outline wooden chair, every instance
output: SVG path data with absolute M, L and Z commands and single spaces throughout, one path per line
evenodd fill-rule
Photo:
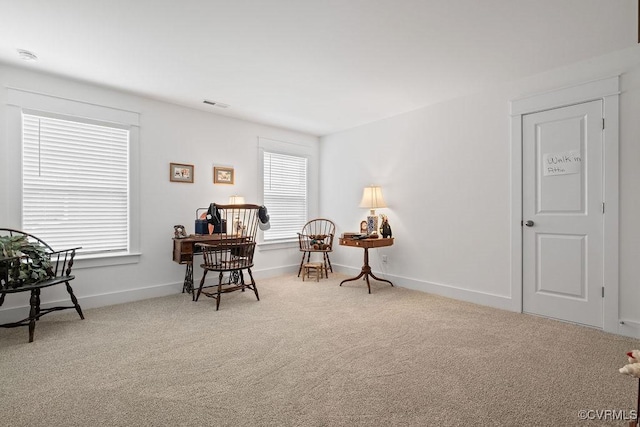
M 240 205 L 215 205 L 218 217 L 211 220 L 214 224 L 214 232 L 218 232 L 220 239 L 213 243 L 197 243 L 196 246 L 202 250 L 203 262 L 201 266 L 204 270 L 195 301 L 199 300 L 201 294 L 216 299 L 216 310 L 219 309 L 222 294 L 239 290 L 243 292 L 247 289 L 253 290 L 258 301 L 260 297 L 251 271 L 256 244 L 256 235 L 259 221 L 258 214 L 259 206 L 248 204 Z M 209 271 L 218 272 L 218 285 L 204 286 L 206 277 Z M 245 281 L 244 269 L 249 274 L 250 282 Z
M 38 244 L 44 248 L 44 256 L 51 266 L 46 268 L 48 274 L 41 279 L 28 280 L 20 277 L 19 272 L 24 270 L 24 266 L 34 262 L 33 256 L 27 254 L 9 257 L 4 257 L 0 250 L 0 307 L 4 302 L 6 295 L 23 292 L 31 292 L 29 316 L 19 321 L 0 325 L 0 327 L 10 328 L 22 326 L 29 326 L 29 342 L 33 342 L 36 321 L 46 314 L 55 311 L 75 308 L 81 319 L 85 319 L 81 308 L 69 282 L 75 278 L 71 273 L 75 255 L 79 247 L 65 250 L 55 251 L 47 243 L 33 235 L 17 230 L 5 228 L 0 228 L 0 236 L 8 236 L 21 237 L 30 243 Z M 40 297 L 41 289 L 64 283 L 73 305 L 52 307 L 44 309 L 40 307 Z
M 329 254 L 332 250 L 335 231 L 335 225 L 331 220 L 319 218 L 311 220 L 304 226 L 301 233 L 298 233 L 299 245 L 299 250 L 303 253 L 299 269 L 298 276 L 299 277 L 305 263 L 305 255 L 307 264 L 310 260 L 311 253 L 322 253 L 325 272 L 328 278 L 328 271 L 333 272 L 329 256 Z

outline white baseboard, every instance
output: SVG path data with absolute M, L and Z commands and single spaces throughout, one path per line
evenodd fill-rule
M 509 311 L 513 311 L 513 306 L 512 299 L 508 297 L 482 292 L 460 288 L 442 284 L 430 282 L 394 275 L 373 271 L 376 276 L 387 279 L 393 282 L 394 286 L 398 286 L 446 297 L 478 304 Z M 359 274 L 360 270 L 342 265 L 333 264 L 334 270 L 347 274 L 351 274 L 355 275 Z
M 640 338 L 640 322 L 625 319 L 621 319 L 618 325 L 616 332 L 621 335 L 634 338 Z
M 77 296 L 79 303 L 83 310 L 93 308 L 125 303 L 141 300 L 167 296 L 182 292 L 183 282 L 170 283 L 115 292 L 104 293 L 87 296 Z M 12 322 L 28 317 L 30 308 L 29 303 L 29 293 L 24 293 L 25 297 L 25 304 L 18 306 L 4 308 L 0 308 L 0 324 Z M 292 265 L 273 268 L 252 271 L 254 278 L 258 280 L 296 272 L 298 267 L 297 265 Z M 42 308 L 47 308 L 57 306 L 68 306 L 73 305 L 68 297 L 60 300 L 44 302 L 41 304 Z

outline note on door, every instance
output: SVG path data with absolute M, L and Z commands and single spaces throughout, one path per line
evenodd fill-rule
M 579 174 L 581 170 L 581 165 L 582 161 L 580 152 L 576 150 L 569 151 L 554 153 L 547 153 L 543 154 L 543 176 L 565 175 L 570 174 Z

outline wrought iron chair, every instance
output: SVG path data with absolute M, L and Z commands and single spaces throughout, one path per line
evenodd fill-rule
M 214 234 L 219 234 L 220 240 L 213 243 L 199 243 L 195 245 L 201 249 L 203 257 L 203 262 L 201 266 L 204 270 L 195 300 L 198 300 L 201 294 L 216 299 L 216 310 L 219 310 L 221 295 L 224 293 L 248 289 L 253 290 L 258 301 L 260 297 L 251 271 L 256 244 L 256 235 L 259 221 L 258 214 L 260 206 L 249 204 L 239 205 L 212 205 L 207 218 L 214 227 Z M 204 286 L 208 271 L 218 272 L 218 285 Z M 245 281 L 244 269 L 248 273 L 250 281 Z
M 75 278 L 71 273 L 77 248 L 55 251 L 45 242 L 39 238 L 23 231 L 5 228 L 0 228 L 0 236 L 7 236 L 14 240 L 5 243 L 9 245 L 16 245 L 19 252 L 9 255 L 7 246 L 0 247 L 0 307 L 4 302 L 6 295 L 22 292 L 30 292 L 30 307 L 29 316 L 19 321 L 0 325 L 0 327 L 11 328 L 23 326 L 28 326 L 29 332 L 29 342 L 33 342 L 36 321 L 46 314 L 57 310 L 75 309 L 81 319 L 85 319 L 77 299 L 69 282 Z M 40 289 L 64 283 L 73 305 L 41 308 L 40 303 Z M 40 272 L 35 274 L 34 269 Z
M 298 233 L 299 245 L 299 250 L 303 253 L 299 269 L 298 276 L 299 277 L 305 263 L 305 255 L 307 264 L 312 253 L 322 253 L 325 272 L 328 278 L 328 271 L 333 272 L 329 256 L 329 254 L 332 250 L 335 231 L 335 225 L 331 220 L 321 218 L 311 220 L 304 226 L 301 233 Z

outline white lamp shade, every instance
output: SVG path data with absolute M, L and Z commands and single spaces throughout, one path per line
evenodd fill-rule
M 377 186 L 370 186 L 364 188 L 362 199 L 359 206 L 362 208 L 374 209 L 387 207 L 386 203 L 383 197 L 381 187 Z
M 229 204 L 232 205 L 236 205 L 245 204 L 245 201 L 243 196 L 239 196 L 235 195 L 229 197 Z

